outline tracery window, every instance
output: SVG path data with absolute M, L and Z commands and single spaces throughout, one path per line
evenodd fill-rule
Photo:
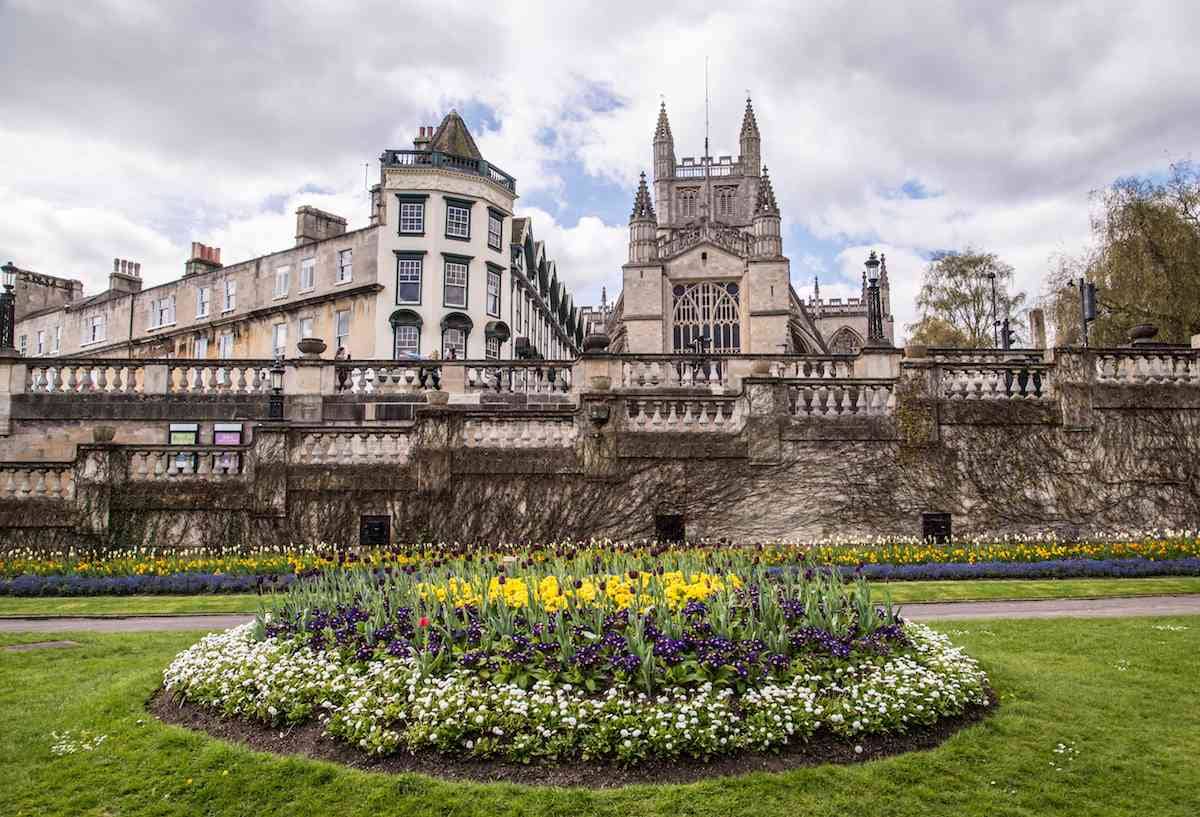
M 702 351 L 717 353 L 740 353 L 740 326 L 739 285 L 734 282 L 703 282 L 691 284 L 679 284 L 673 287 L 673 350 L 679 352 Z
M 679 216 L 682 218 L 696 218 L 698 210 L 699 190 L 696 188 L 683 189 L 679 193 Z
M 830 352 L 836 354 L 854 354 L 858 353 L 863 344 L 861 337 L 852 329 L 847 326 L 842 326 L 832 337 L 829 344 Z
M 732 218 L 736 218 L 736 187 L 721 187 L 716 189 L 716 213 L 718 217 Z

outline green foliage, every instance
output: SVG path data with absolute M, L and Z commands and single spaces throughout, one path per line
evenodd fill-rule
M 1185 344 L 1200 331 L 1200 168 L 1188 161 L 1173 163 L 1165 182 L 1136 178 L 1121 179 L 1108 188 L 1093 193 L 1094 210 L 1092 220 L 1094 245 L 1080 254 L 1062 258 L 1049 280 L 1048 312 L 1059 345 L 1074 345 L 1080 342 L 1080 315 L 1079 290 L 1067 285 L 1083 276 L 1099 286 L 1099 316 L 1089 329 L 1089 342 L 1098 346 L 1127 345 L 1131 326 L 1147 322 L 1159 327 L 1158 341 Z
M 1192 815 L 1200 777 L 1200 709 L 1191 705 L 1200 652 L 1200 617 L 1154 619 L 970 622 L 942 627 L 983 662 L 1001 698 L 995 714 L 935 749 L 864 764 L 817 766 L 779 773 L 715 779 L 691 785 L 657 785 L 589 790 L 441 781 L 415 774 L 383 775 L 301 758 L 276 757 L 160 723 L 143 708 L 172 656 L 196 639 L 196 634 L 111 635 L 73 634 L 81 648 L 2 654 L 0 661 L 0 764 L 4 769 L 2 814 L 51 816 L 88 814 L 151 815 L 335 815 L 353 817 L 399 814 L 476 815 L 681 815 L 724 817 L 752 810 L 761 817 L 846 813 L 900 817 L 951 814 L 973 817 L 1000 815 Z M 57 757 L 51 755 L 52 733 L 68 730 L 109 736 L 96 750 Z M 41 640 L 44 634 L 0 635 L 0 643 Z
M 1012 328 L 1019 333 L 1024 329 L 1019 312 L 1025 301 L 1025 293 L 1012 291 L 1015 270 L 992 253 L 985 253 L 969 247 L 963 251 L 935 254 L 925 272 L 923 284 L 917 298 L 917 305 L 921 312 L 921 319 L 908 327 L 913 343 L 934 346 L 942 345 L 975 348 L 993 347 L 995 340 L 992 305 L 993 279 L 996 293 L 996 320 L 1010 319 Z

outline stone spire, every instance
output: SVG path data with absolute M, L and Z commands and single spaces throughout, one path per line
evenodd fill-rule
M 880 285 L 882 287 L 888 286 L 889 283 L 886 262 L 886 255 L 882 253 L 880 255 L 881 268 Z
M 740 134 L 740 162 L 744 172 L 747 176 L 754 177 L 760 175 L 761 159 L 761 141 L 755 115 L 752 106 L 751 101 L 748 96 Z
M 778 216 L 779 211 L 775 197 L 767 168 L 763 166 L 761 178 L 758 188 L 758 192 L 755 210 L 755 215 L 764 214 Z
M 644 220 L 656 222 L 656 216 L 647 185 L 645 172 L 641 172 L 640 181 L 636 194 L 630 220 L 632 222 Z
M 752 256 L 759 258 L 779 258 L 782 254 L 781 219 L 767 170 L 764 166 L 759 186 L 753 221 Z
M 665 139 L 673 142 L 673 136 L 670 127 L 664 100 L 660 104 L 660 109 L 654 136 L 655 140 Z
M 741 130 L 740 137 L 743 139 L 750 137 L 759 138 L 759 132 L 750 97 L 748 95 Z
M 629 224 L 630 233 L 629 250 L 629 263 L 634 264 L 652 263 L 658 259 L 657 230 L 657 220 L 648 188 L 644 171 L 640 177 Z

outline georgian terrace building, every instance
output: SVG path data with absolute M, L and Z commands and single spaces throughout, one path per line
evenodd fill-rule
M 516 180 L 483 159 L 461 116 L 452 111 L 437 128 L 422 126 L 411 150 L 387 150 L 381 156 L 381 180 L 373 189 L 370 225 L 350 231 L 344 218 L 308 206 L 297 209 L 294 247 L 224 266 L 220 249 L 194 242 L 181 279 L 144 288 L 139 263 L 115 258 L 106 291 L 83 298 L 80 282 L 19 270 L 16 346 L 26 356 L 82 355 L 97 357 L 180 358 L 246 358 L 295 357 L 297 341 L 311 336 L 325 340 L 330 355 L 342 348 L 351 359 L 454 358 L 458 359 L 573 358 L 581 349 L 584 327 L 571 297 L 528 218 L 513 218 Z

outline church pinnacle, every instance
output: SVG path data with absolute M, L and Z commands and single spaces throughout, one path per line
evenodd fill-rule
M 664 100 L 660 104 L 660 109 L 655 132 L 655 139 L 673 139 L 668 119 Z
M 631 216 L 631 221 L 647 220 L 656 221 L 656 216 L 646 182 L 646 176 L 643 171 L 640 175 L 639 186 L 635 196 L 635 199 Z
M 779 210 L 769 175 L 768 169 L 764 166 L 762 170 L 755 210 L 755 215 L 763 214 L 779 216 Z
M 741 137 L 759 137 L 759 132 L 750 97 L 748 95 L 741 130 Z

